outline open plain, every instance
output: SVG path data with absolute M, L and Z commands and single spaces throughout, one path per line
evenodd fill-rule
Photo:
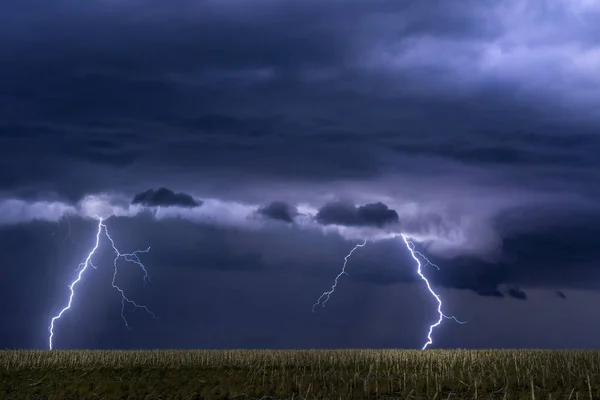
M 579 399 L 600 399 L 600 351 L 570 350 L 355 350 L 134 350 L 0 351 L 0 399 L 264 399 Z

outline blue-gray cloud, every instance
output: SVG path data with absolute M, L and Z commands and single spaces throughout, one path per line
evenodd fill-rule
M 271 223 L 249 233 L 225 221 L 242 220 L 246 210 L 287 222 L 301 220 L 288 205 L 313 211 L 330 198 L 350 198 L 365 206 L 332 203 L 315 212 L 316 222 L 354 227 L 317 227 L 324 230 L 351 232 L 357 237 L 369 227 L 398 228 L 416 236 L 416 246 L 441 268 L 430 272 L 433 284 L 497 298 L 523 295 L 503 291 L 508 286 L 557 290 L 598 289 L 600 175 L 599 96 L 597 91 L 600 41 L 599 9 L 592 2 L 566 1 L 551 5 L 513 0 L 498 3 L 469 0 L 457 3 L 431 1 L 361 0 L 342 5 L 337 1 L 280 2 L 275 0 L 138 2 L 24 0 L 0 3 L 0 202 L 2 222 L 21 223 L 0 231 L 4 250 L 17 254 L 7 265 L 27 266 L 14 271 L 24 285 L 39 267 L 37 254 L 54 255 L 54 222 L 42 230 L 32 219 L 46 213 L 56 222 L 64 210 L 39 203 L 30 208 L 4 199 L 62 199 L 75 207 L 85 195 L 116 193 L 146 205 L 178 205 L 169 211 L 186 213 L 195 222 L 184 231 L 161 220 L 126 231 L 128 240 L 163 228 L 165 236 L 151 243 L 166 279 L 172 267 L 185 269 L 195 289 L 200 271 L 248 274 L 260 281 L 273 270 L 330 277 L 352 244 L 331 235 Z M 349 280 L 385 285 L 417 282 L 401 243 L 373 243 L 354 257 Z M 54 276 L 53 265 L 69 266 L 81 249 L 69 248 L 68 255 L 51 261 L 44 276 L 37 275 L 26 293 L 34 293 Z M 23 300 L 23 309 L 64 292 L 64 286 L 40 291 L 41 299 Z M 0 278 L 5 301 L 13 298 L 13 282 Z M 167 183 L 184 193 L 147 191 Z M 194 193 L 206 200 L 200 209 L 191 209 L 202 202 L 185 194 Z M 231 295 L 210 279 L 216 294 Z M 336 247 L 336 254 L 316 256 L 330 247 Z M 264 287 L 278 287 L 272 277 Z M 196 241 L 209 236 L 221 242 Z M 9 326 L 20 326 L 15 316 Z
M 277 220 L 289 223 L 293 223 L 295 218 L 298 214 L 297 209 L 293 206 L 285 202 L 279 201 L 274 201 L 258 209 L 259 214 L 271 219 Z
M 391 209 L 386 205 L 380 202 L 357 206 L 348 202 L 333 202 L 328 203 L 321 207 L 316 215 L 316 219 L 320 224 L 327 225 L 332 224 L 350 226 L 370 226 L 382 228 L 387 225 L 399 222 L 399 217 L 397 212 Z
M 527 300 L 527 294 L 523 291 L 517 287 L 511 287 L 506 290 L 506 294 L 511 297 L 520 300 Z
M 131 202 L 133 204 L 139 204 L 152 207 L 163 206 L 173 206 L 188 207 L 192 208 L 201 206 L 203 203 L 199 200 L 188 194 L 184 193 L 177 193 L 169 189 L 160 187 L 159 189 L 150 189 L 144 192 L 135 195 Z

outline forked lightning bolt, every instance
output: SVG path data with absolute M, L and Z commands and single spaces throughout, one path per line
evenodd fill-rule
M 114 263 L 114 270 L 112 282 L 112 287 L 120 292 L 122 299 L 121 317 L 124 321 L 127 328 L 129 329 L 128 323 L 124 315 L 124 310 L 126 302 L 137 308 L 142 308 L 154 318 L 157 317 L 146 306 L 140 305 L 126 297 L 125 293 L 116 283 L 116 278 L 118 270 L 117 263 L 120 258 L 122 258 L 129 262 L 137 264 L 144 271 L 144 283 L 148 282 L 149 278 L 146 268 L 139 259 L 138 254 L 149 252 L 150 248 L 143 250 L 138 250 L 131 253 L 120 253 L 108 231 L 107 227 L 102 218 L 98 218 L 98 223 L 95 244 L 85 260 L 77 267 L 77 277 L 69 286 L 70 293 L 67 305 L 55 316 L 52 319 L 49 328 L 50 335 L 49 338 L 49 350 L 53 349 L 54 326 L 56 321 L 60 319 L 66 311 L 70 309 L 75 295 L 75 287 L 81 280 L 88 267 L 97 268 L 93 265 L 92 258 L 100 244 L 100 238 L 103 231 L 110 242 L 115 253 Z
M 341 276 L 345 274 L 347 275 L 346 270 L 346 266 L 349 258 L 357 248 L 366 246 L 367 240 L 364 240 L 363 244 L 358 244 L 346 255 L 341 272 L 335 277 L 334 283 L 330 290 L 323 293 L 312 307 L 312 311 L 315 312 L 315 307 L 321 304 L 323 308 L 328 301 L 330 297 L 334 292 L 337 286 L 338 281 Z
M 122 257 L 127 261 L 137 264 L 144 272 L 144 286 L 149 280 L 149 276 L 145 267 L 139 259 L 138 254 L 143 253 L 147 253 L 151 250 L 149 246 L 146 250 L 137 250 L 132 253 L 120 253 L 115 244 L 112 238 L 108 233 L 104 225 L 105 232 L 107 237 L 108 238 L 115 253 L 115 257 L 113 263 L 114 267 L 113 278 L 111 283 L 113 288 L 120 292 L 122 299 L 121 316 L 128 330 L 130 327 L 124 315 L 125 305 L 127 302 L 135 307 L 143 309 L 154 318 L 156 318 L 155 314 L 144 305 L 140 305 L 126 297 L 124 292 L 116 283 L 116 279 L 118 271 L 117 261 Z
M 439 295 L 434 292 L 428 280 L 424 275 L 422 271 L 422 264 L 417 255 L 421 256 L 429 264 L 438 267 L 434 264 L 433 264 L 414 249 L 414 244 L 403 234 L 401 234 L 405 244 L 411 255 L 417 264 L 417 272 L 426 285 L 430 293 L 436 300 L 438 304 L 437 310 L 439 317 L 437 321 L 429 327 L 427 338 L 428 338 L 427 342 L 423 345 L 422 349 L 425 349 L 434 342 L 431 336 L 435 328 L 440 325 L 444 318 L 451 319 L 461 324 L 467 323 L 464 321 L 460 321 L 453 316 L 446 316 L 442 311 L 442 301 Z
M 446 316 L 442 311 L 442 302 L 440 296 L 434 292 L 428 280 L 423 273 L 422 270 L 423 265 L 419 257 L 424 261 L 425 266 L 430 265 L 438 269 L 439 271 L 439 267 L 431 262 L 421 253 L 415 250 L 414 244 L 403 234 L 401 234 L 405 244 L 410 253 L 412 258 L 417 262 L 417 272 L 420 277 L 425 283 L 430 293 L 436 300 L 438 304 L 437 310 L 439 318 L 435 323 L 430 326 L 427 337 L 427 341 L 422 348 L 423 350 L 433 343 L 432 334 L 434 329 L 441 324 L 443 318 L 452 319 L 460 324 L 465 324 L 467 321 L 460 321 L 453 316 Z M 346 266 L 349 258 L 358 247 L 363 247 L 367 242 L 365 239 L 364 243 L 356 245 L 345 258 L 342 270 L 336 277 L 333 285 L 330 291 L 325 291 L 313 306 L 312 310 L 314 313 L 316 307 L 320 304 L 324 307 L 327 302 L 336 289 L 339 278 L 346 273 Z
M 54 322 L 62 317 L 62 316 L 71 306 L 74 295 L 74 290 L 75 286 L 81 279 L 88 266 L 92 266 L 91 259 L 94 253 L 97 249 L 99 247 L 100 237 L 102 230 L 102 220 L 100 219 L 96 236 L 96 240 L 94 246 L 83 263 L 78 266 L 78 273 L 77 277 L 69 286 L 70 294 L 67 306 L 60 311 L 59 314 L 52 318 L 49 328 L 50 335 L 49 338 L 49 349 L 53 350 Z

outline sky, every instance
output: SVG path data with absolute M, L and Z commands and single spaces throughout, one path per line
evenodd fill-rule
M 14 0 L 0 5 L 0 348 L 48 348 L 50 322 L 69 301 L 69 287 L 95 243 L 100 218 L 121 254 L 151 248 L 138 256 L 149 274 L 147 283 L 139 266 L 120 257 L 115 276 L 111 244 L 104 235 L 76 287 L 73 304 L 54 325 L 54 347 L 64 348 L 421 348 L 437 315 L 435 303 L 400 235 L 409 237 L 418 252 L 440 268 L 424 263 L 423 272 L 443 302 L 443 312 L 468 323 L 459 324 L 447 319 L 434 331 L 432 348 L 600 348 L 600 150 L 600 3 L 592 0 L 459 0 L 455 2 L 387 0 L 88 0 Z M 366 240 L 348 259 L 345 272 L 325 307 L 311 308 L 322 293 L 330 289 L 349 251 Z M 131 299 L 150 308 L 156 318 L 127 302 L 121 319 L 121 296 L 115 284 Z

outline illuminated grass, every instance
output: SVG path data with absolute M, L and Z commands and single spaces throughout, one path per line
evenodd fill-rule
M 600 351 L 500 350 L 300 350 L 222 350 L 63 351 L 0 351 L 0 399 L 264 399 L 407 399 L 600 399 Z

